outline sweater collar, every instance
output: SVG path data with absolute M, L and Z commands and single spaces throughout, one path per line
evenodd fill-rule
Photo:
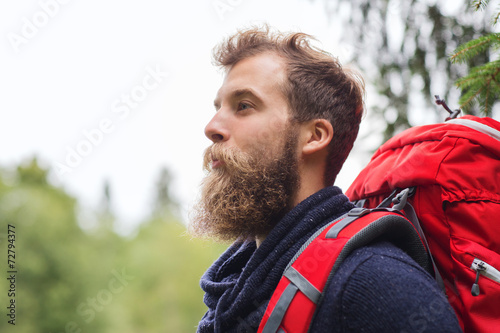
M 346 197 L 338 187 L 332 186 L 321 190 L 300 203 L 281 219 L 262 243 L 257 249 L 255 241 L 237 241 L 227 249 L 207 271 L 201 279 L 200 285 L 205 292 L 204 302 L 209 309 L 199 324 L 198 332 L 223 332 L 242 331 L 241 326 L 248 331 L 256 331 L 271 295 L 277 285 L 286 266 L 300 248 L 312 234 L 327 223 L 345 213 L 353 207 Z

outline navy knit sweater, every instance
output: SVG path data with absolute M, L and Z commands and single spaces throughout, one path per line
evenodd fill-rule
M 418 266 L 406 253 L 389 243 L 381 242 L 354 251 L 343 263 L 326 289 L 322 303 L 318 306 L 317 313 L 311 327 L 311 332 L 461 332 L 460 327 L 453 311 L 430 275 Z M 287 264 L 305 241 L 319 228 L 350 210 L 353 206 L 337 187 L 328 187 L 316 193 L 292 209 L 274 228 L 258 249 L 254 241 L 235 242 L 205 273 L 200 284 L 205 293 L 204 301 L 209 309 L 200 322 L 197 332 L 256 332 L 269 300 Z

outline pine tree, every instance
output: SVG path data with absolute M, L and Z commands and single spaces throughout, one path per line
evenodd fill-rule
M 175 201 L 170 195 L 170 186 L 172 179 L 172 177 L 169 171 L 165 166 L 160 171 L 160 173 L 156 182 L 156 195 L 153 208 L 153 217 L 164 218 L 170 217 L 178 214 L 178 205 Z
M 493 48 L 486 52 L 482 52 L 462 62 L 453 62 L 449 59 L 461 45 L 483 36 L 489 36 L 493 31 L 489 18 L 500 19 L 500 13 L 494 15 L 496 7 L 486 5 L 488 1 L 459 0 L 407 1 L 391 0 L 321 0 L 332 23 L 340 22 L 342 36 L 339 41 L 339 47 L 332 53 L 344 56 L 346 64 L 351 61 L 361 70 L 367 82 L 373 89 L 368 96 L 367 102 L 372 98 L 375 103 L 368 103 L 368 121 L 373 124 L 373 128 L 366 137 L 359 137 L 373 143 L 372 136 L 374 132 L 382 133 L 382 138 L 374 143 L 375 147 L 408 127 L 438 122 L 443 119 L 442 109 L 435 106 L 434 96 L 438 95 L 455 105 L 457 100 L 466 93 L 461 87 L 456 85 L 457 80 L 472 72 L 471 69 L 489 62 Z M 479 108 L 470 107 L 463 110 L 469 114 L 480 115 Z M 482 93 L 491 101 L 495 98 L 491 91 Z M 373 149 L 369 144 L 365 144 L 367 155 L 371 155 Z M 481 10 L 471 10 L 471 3 Z M 491 102 L 486 108 L 490 110 Z
M 491 116 L 493 107 L 496 101 L 500 96 L 500 60 L 491 60 L 484 64 L 472 67 L 467 75 L 457 80 L 456 85 L 462 92 L 459 102 L 461 107 L 466 111 L 470 110 L 477 103 L 482 113 L 487 116 Z M 500 47 L 500 33 L 489 33 L 459 46 L 450 57 L 452 63 L 470 63 L 471 59 L 486 54 L 488 59 L 490 54 L 494 54 Z M 472 5 L 476 11 L 483 10 L 487 6 L 489 1 L 479 0 L 475 0 Z M 492 21 L 492 26 L 498 22 L 500 15 L 500 10 L 494 14 Z

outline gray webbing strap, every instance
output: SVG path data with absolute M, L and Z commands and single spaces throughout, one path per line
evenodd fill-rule
M 353 202 L 355 206 L 359 208 L 363 208 L 366 201 L 366 199 L 361 199 L 359 200 L 358 200 L 354 202 Z
M 434 269 L 435 277 L 437 283 L 443 292 L 445 292 L 445 288 L 444 281 L 440 273 L 434 260 L 429 246 L 424 232 L 422 228 L 416 213 L 413 207 L 410 203 L 405 200 L 404 209 L 406 217 L 410 220 L 422 239 L 429 254 L 430 259 Z
M 304 277 L 294 268 L 291 266 L 285 271 L 284 276 L 288 278 L 293 284 L 297 286 L 302 293 L 310 299 L 313 303 L 317 304 L 321 296 L 321 292 Z
M 290 284 L 287 286 L 278 300 L 263 330 L 263 333 L 276 333 L 289 306 L 293 298 L 297 292 L 299 290 L 314 303 L 317 304 L 321 296 L 321 294 L 317 288 L 313 285 L 294 268 L 290 266 L 284 273 L 284 276 L 290 280 Z
M 328 239 L 333 238 L 337 238 L 337 237 L 341 230 L 342 230 L 348 225 L 360 217 L 369 213 L 370 211 L 369 209 L 359 208 L 355 208 L 351 209 L 343 220 L 340 221 L 331 228 L 330 229 L 324 237 Z
M 279 299 L 263 329 L 262 333 L 276 333 L 279 328 L 286 311 L 288 308 L 298 289 L 294 284 L 290 283 L 285 289 Z

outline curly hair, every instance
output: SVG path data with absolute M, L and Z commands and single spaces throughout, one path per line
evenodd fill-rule
M 364 110 L 364 97 L 365 91 L 364 80 L 355 70 L 343 67 L 338 60 L 330 54 L 311 45 L 311 40 L 316 40 L 312 36 L 302 33 L 287 33 L 271 31 L 268 25 L 261 27 L 253 27 L 245 30 L 241 30 L 224 40 L 214 48 L 213 53 L 214 64 L 227 70 L 241 60 L 257 55 L 268 52 L 274 53 L 283 58 L 286 65 L 286 74 L 287 80 L 281 84 L 281 89 L 288 102 L 291 113 L 292 121 L 300 123 L 315 119 L 327 119 L 331 124 L 334 131 L 334 136 L 329 146 L 329 150 L 324 178 L 325 185 L 333 184 L 354 143 L 359 130 L 359 126 Z

